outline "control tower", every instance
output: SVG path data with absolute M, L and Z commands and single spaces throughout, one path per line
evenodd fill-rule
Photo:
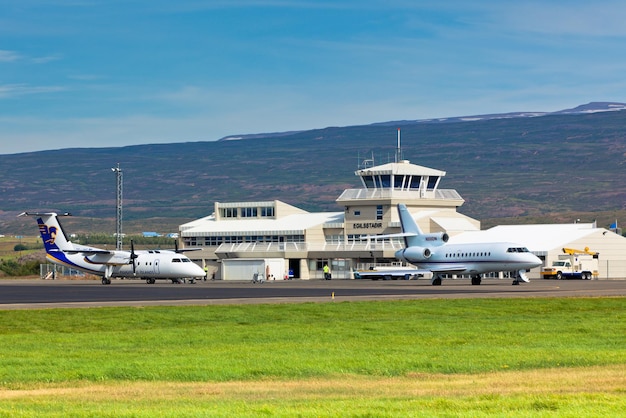
M 480 222 L 457 212 L 457 208 L 463 204 L 464 200 L 455 189 L 438 189 L 440 182 L 447 172 L 412 164 L 407 160 L 357 170 L 354 174 L 359 177 L 363 187 L 359 189 L 347 189 L 335 201 L 344 207 L 345 217 L 345 233 L 347 238 L 364 235 L 400 233 L 400 225 L 396 206 L 400 203 L 405 203 L 424 232 L 446 232 L 451 235 L 464 231 L 480 229 Z

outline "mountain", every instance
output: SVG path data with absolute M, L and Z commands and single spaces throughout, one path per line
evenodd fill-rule
M 374 158 L 377 165 L 393 160 L 396 146 L 396 127 L 401 127 L 402 155 L 412 163 L 447 171 L 439 187 L 457 189 L 467 202 L 458 210 L 477 219 L 512 217 L 541 217 L 570 211 L 607 212 L 626 210 L 626 112 L 608 110 L 625 109 L 626 105 L 618 103 L 594 103 L 563 111 L 540 115 L 536 112 L 458 118 L 454 121 L 405 121 L 254 136 L 237 140 L 132 146 L 116 148 L 67 149 L 0 156 L 0 234 L 10 233 L 15 227 L 17 214 L 25 210 L 70 212 L 90 221 L 84 228 L 97 228 L 105 218 L 115 218 L 116 177 L 111 170 L 119 162 L 123 172 L 124 222 L 151 222 L 149 230 L 163 231 L 155 223 L 182 222 L 211 214 L 214 201 L 254 201 L 278 199 L 308 210 L 342 210 L 334 201 L 344 189 L 361 187 L 354 173 L 364 159 Z
M 497 114 L 489 114 L 466 116 L 461 116 L 431 119 L 411 120 L 400 120 L 374 123 L 368 126 L 390 126 L 399 127 L 414 124 L 449 123 L 499 119 L 522 118 L 550 115 L 567 114 L 584 114 L 602 112 L 626 110 L 626 103 L 612 102 L 592 102 L 570 109 L 561 110 L 553 112 L 528 111 L 522 112 L 513 112 Z M 237 135 L 224 137 L 220 141 L 238 140 L 247 139 L 255 139 L 273 137 L 287 136 L 302 132 L 303 131 L 290 131 L 287 132 Z

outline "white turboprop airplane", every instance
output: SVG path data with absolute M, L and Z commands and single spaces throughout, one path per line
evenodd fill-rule
M 47 259 L 53 263 L 76 269 L 91 274 L 101 276 L 102 284 L 111 284 L 111 277 L 136 278 L 144 279 L 150 284 L 154 284 L 156 279 L 165 279 L 177 282 L 182 279 L 192 279 L 201 278 L 206 275 L 202 268 L 180 253 L 182 250 L 150 250 L 134 251 L 134 247 L 131 241 L 131 251 L 115 250 L 108 250 L 75 244 L 69 241 L 60 224 L 57 213 L 32 213 L 24 212 L 18 216 L 36 216 L 40 232 L 47 255 Z
M 529 282 L 526 271 L 532 268 L 542 265 L 541 260 L 522 245 L 506 242 L 447 244 L 449 238 L 446 233 L 436 233 L 424 234 L 421 230 L 404 204 L 398 204 L 398 210 L 403 233 L 368 237 L 373 238 L 404 237 L 405 248 L 394 253 L 396 258 L 416 266 L 419 270 L 397 270 L 398 276 L 407 273 L 415 274 L 432 273 L 431 285 L 442 285 L 442 274 L 470 275 L 472 285 L 480 285 L 482 274 L 490 272 L 515 271 L 517 275 L 512 284 L 517 285 L 520 281 Z M 360 276 L 367 277 L 369 272 L 359 272 Z

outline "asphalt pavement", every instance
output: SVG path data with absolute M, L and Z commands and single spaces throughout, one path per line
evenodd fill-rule
M 111 285 L 102 285 L 99 281 L 71 280 L 5 279 L 0 281 L 0 309 L 34 309 L 68 307 L 190 305 L 261 303 L 337 302 L 345 301 L 463 298 L 570 297 L 626 296 L 626 280 L 536 280 L 513 287 L 510 279 L 484 279 L 480 286 L 471 286 L 469 279 L 445 280 L 442 286 L 431 286 L 429 280 L 374 281 L 370 280 L 291 280 L 270 281 L 259 285 L 248 282 L 212 281 L 178 284 L 161 281 L 151 285 L 139 280 L 113 280 Z

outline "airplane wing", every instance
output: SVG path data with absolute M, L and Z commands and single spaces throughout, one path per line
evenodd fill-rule
M 112 254 L 112 252 L 107 250 L 89 249 L 75 249 L 71 250 L 61 250 L 64 252 L 70 254 L 78 254 L 78 253 L 87 255 L 102 254 Z
M 410 278 L 413 276 L 418 276 L 426 274 L 431 272 L 430 270 L 414 269 L 395 269 L 393 270 L 373 270 L 355 271 L 353 272 L 356 279 L 365 278 L 369 278 L 378 277 L 376 278 L 395 277 Z
M 197 247 L 191 248 L 183 248 L 181 249 L 177 247 L 173 249 L 165 249 L 161 251 L 169 251 L 177 253 L 181 253 L 193 251 L 199 251 L 203 249 L 201 248 L 195 248 Z
M 80 254 L 84 256 L 84 261 L 92 264 L 111 265 L 115 266 L 118 265 L 125 265 L 132 262 L 132 257 L 131 252 L 114 250 L 108 250 L 93 248 L 74 248 L 76 249 L 63 250 L 64 253 L 71 254 Z
M 430 272 L 437 273 L 451 273 L 451 274 L 463 272 L 467 270 L 467 266 L 461 265 L 447 265 L 449 266 L 438 268 L 433 268 L 429 270 Z

